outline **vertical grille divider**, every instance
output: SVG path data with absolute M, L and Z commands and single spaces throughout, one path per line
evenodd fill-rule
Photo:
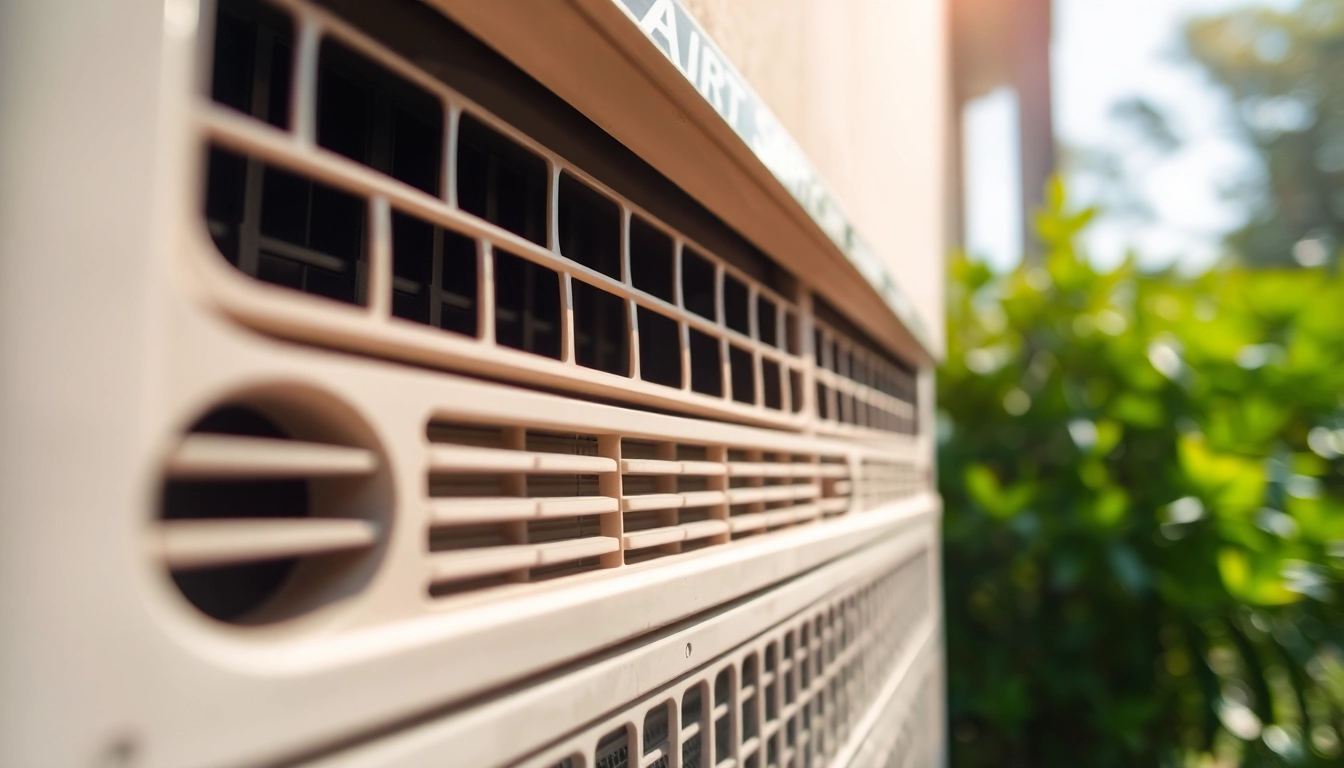
M 496 340 L 496 316 L 494 282 L 494 254 L 492 242 L 482 239 L 477 241 L 478 267 L 478 335 L 482 344 L 493 345 Z
M 320 19 L 307 6 L 299 6 L 296 11 L 298 29 L 293 61 L 294 71 L 291 95 L 292 124 L 295 138 L 302 148 L 311 149 L 316 146 L 317 124 L 317 89 L 319 52 L 323 29 Z
M 368 274 L 365 282 L 368 308 L 372 315 L 380 319 L 391 317 L 393 288 L 391 233 L 391 210 L 387 197 L 379 195 L 372 198 L 369 208 L 369 247 Z M 436 309 L 439 302 L 432 303 Z
M 616 501 L 613 512 L 600 516 L 601 535 L 614 539 L 619 547 L 614 551 L 601 556 L 600 561 L 603 568 L 615 568 L 624 565 L 625 559 L 624 515 L 622 509 L 623 485 L 621 437 L 618 433 L 597 436 L 598 455 L 614 460 L 616 471 L 601 474 L 598 479 L 600 495 L 613 497 Z
M 731 540 L 731 530 L 729 526 L 729 505 L 726 500 L 726 496 L 729 485 L 729 477 L 726 472 L 722 475 L 712 476 L 708 479 L 708 487 L 713 490 L 722 492 L 725 496 L 725 502 L 712 506 L 711 511 L 712 519 L 724 521 L 724 528 L 722 532 L 712 537 L 709 541 L 711 545 L 725 544 Z M 712 445 L 707 448 L 707 457 L 709 461 L 726 465 L 728 461 L 728 449 L 726 445 Z
M 573 277 L 566 271 L 561 276 L 561 362 L 574 366 L 577 362 L 573 289 Z
M 510 473 L 501 476 L 501 490 L 505 496 L 528 497 L 528 476 L 524 473 Z M 520 427 L 506 427 L 501 430 L 502 444 L 504 448 L 514 450 L 525 450 L 527 442 L 527 430 Z M 509 543 L 515 545 L 528 545 L 528 529 L 526 520 L 515 520 L 504 523 L 506 537 Z M 530 568 L 522 568 L 508 574 L 509 580 L 515 582 L 527 582 L 530 578 Z
M 655 477 L 655 492 L 672 494 L 678 492 L 678 475 L 663 475 Z M 674 507 L 658 511 L 659 525 L 665 527 L 680 525 L 680 509 Z M 678 459 L 676 443 L 664 442 L 658 444 L 656 450 L 658 459 L 668 461 L 674 461 Z M 681 541 L 667 543 L 660 546 L 659 551 L 665 554 L 676 554 L 681 552 L 682 548 Z

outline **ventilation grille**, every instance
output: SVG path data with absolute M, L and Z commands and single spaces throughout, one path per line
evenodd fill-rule
M 909 385 L 882 356 L 817 325 L 818 354 L 804 354 L 813 339 L 809 301 L 800 303 L 729 264 L 348 24 L 302 0 L 220 0 L 215 30 L 211 101 L 198 104 L 199 125 L 208 149 L 204 214 L 213 241 L 230 265 L 255 279 L 321 299 L 241 287 L 221 289 L 226 307 L 268 330 L 329 345 L 661 406 L 781 426 L 802 427 L 816 417 L 848 429 L 912 432 L 914 424 Z
M 256 409 L 227 405 L 200 419 L 173 449 L 167 463 L 160 519 L 153 525 L 151 550 L 188 600 L 208 616 L 225 622 L 258 623 L 289 617 L 322 603 L 320 596 L 328 586 L 348 579 L 348 565 L 373 551 L 380 537 L 380 525 L 368 515 L 377 509 L 357 504 L 368 497 L 380 464 L 375 452 L 364 447 L 293 439 L 274 419 Z
M 926 472 L 916 467 L 913 463 L 870 459 L 864 459 L 861 465 L 862 491 L 857 503 L 861 509 L 866 510 L 904 499 L 925 489 L 929 484 Z
M 432 595 L 453 594 L 506 583 L 543 580 L 604 567 L 618 567 L 768 533 L 845 514 L 853 508 L 849 461 L 842 454 L 782 453 L 717 444 L 693 444 L 546 431 L 521 427 L 433 422 L 427 428 L 429 460 L 428 479 Z
M 744 766 L 752 768 L 798 768 L 827 765 L 871 708 L 930 615 L 930 561 L 923 553 L 877 579 L 854 588 L 756 639 L 682 679 L 626 707 L 523 764 L 532 768 L 579 768 L 585 766 L 642 768 Z M 929 709 L 923 698 L 937 692 L 927 689 L 921 693 L 920 709 Z
M 816 406 L 818 418 L 830 427 L 864 428 L 912 435 L 917 432 L 915 374 L 889 357 L 814 318 L 813 361 L 816 380 Z
M 939 741 L 941 735 L 940 714 L 943 710 L 942 693 L 935 676 L 926 672 L 911 700 L 893 699 L 880 715 L 868 738 L 850 765 L 855 767 L 868 766 L 875 768 L 921 768 L 940 764 L 941 755 Z
M 554 434 L 515 427 L 489 427 L 435 423 L 427 428 L 430 441 L 429 491 L 432 594 L 446 594 L 510 582 L 526 581 L 580 572 L 606 564 L 619 565 L 620 540 L 617 462 L 606 441 L 587 436 Z

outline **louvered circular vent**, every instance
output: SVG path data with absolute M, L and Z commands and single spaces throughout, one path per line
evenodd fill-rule
M 385 468 L 367 430 L 347 413 L 316 412 L 311 399 L 293 397 L 265 398 L 216 408 L 193 425 L 169 456 L 159 518 L 152 538 L 154 551 L 184 597 L 200 611 L 217 620 L 239 624 L 262 624 L 291 618 L 358 591 L 370 575 L 381 547 L 389 502 Z

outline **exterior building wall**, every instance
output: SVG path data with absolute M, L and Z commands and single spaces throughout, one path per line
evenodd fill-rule
M 944 254 L 947 234 L 946 163 L 948 128 L 948 36 L 944 0 L 682 0 L 798 142 L 859 229 L 909 295 L 927 329 L 934 353 L 940 356 L 944 345 L 943 312 Z

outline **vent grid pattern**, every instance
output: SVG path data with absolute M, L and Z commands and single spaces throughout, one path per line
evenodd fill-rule
M 604 394 L 798 428 L 819 416 L 823 427 L 913 433 L 913 392 L 907 373 L 878 354 L 818 324 L 814 343 L 809 293 L 784 296 L 729 264 L 346 23 L 303 0 L 220 0 L 212 96 L 197 107 L 198 123 L 211 148 L 205 205 L 208 228 L 218 248 L 236 268 L 260 280 L 323 298 L 297 311 L 274 292 L 248 291 L 249 311 L 284 319 L 266 327 L 376 354 L 395 355 L 447 366 L 464 365 Z
M 911 463 L 872 459 L 864 459 L 860 465 L 861 491 L 856 502 L 859 509 L 867 510 L 909 497 L 929 486 L 926 472 Z
M 930 559 L 924 552 L 871 581 L 851 588 L 685 677 L 627 706 L 524 764 L 533 768 L 729 768 L 810 768 L 828 765 L 873 705 L 930 612 Z M 929 762 L 897 761 L 897 752 L 913 754 L 908 743 L 892 743 L 889 765 L 923 765 Z M 927 711 L 934 690 L 925 685 L 914 707 Z M 908 739 L 920 739 L 920 725 L 912 722 Z
M 544 580 L 601 568 L 620 567 L 841 516 L 856 510 L 850 458 L 840 453 L 779 453 L 754 447 L 650 441 L 611 435 L 560 433 L 522 427 L 435 422 L 427 426 L 429 460 L 427 474 L 431 595 L 455 594 L 507 583 Z M 863 498 L 891 498 L 890 489 L 901 488 L 907 498 L 921 490 L 884 475 L 905 471 L 904 463 L 865 464 L 865 481 L 880 485 L 881 491 Z
M 851 764 L 855 768 L 918 768 L 937 764 L 941 757 L 938 744 L 940 713 L 943 709 L 942 693 L 935 676 L 926 672 L 911 701 L 895 697 L 886 706 Z
M 815 365 L 817 412 L 818 418 L 832 428 L 847 426 L 910 434 L 917 433 L 915 402 L 915 380 L 913 374 L 884 356 L 814 318 L 813 361 Z

